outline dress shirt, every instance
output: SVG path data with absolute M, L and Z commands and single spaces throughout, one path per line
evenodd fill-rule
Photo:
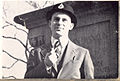
M 58 64 L 58 63 L 61 60 L 63 53 L 67 44 L 68 44 L 68 37 L 62 37 L 60 39 L 55 39 L 54 37 L 51 37 L 51 44 L 52 44 L 52 46 L 54 46 L 55 43 L 56 43 L 56 41 L 58 41 L 59 40 L 61 45 L 61 48 L 62 48 L 61 53 L 57 61 L 56 64 Z M 45 64 L 46 65 L 46 69 L 48 72 L 49 73 L 49 70 L 51 69 L 52 66 L 51 67 L 49 67 Z M 53 65 L 54 67 L 57 67 L 55 65 Z M 53 47 L 54 48 L 54 47 Z M 57 70 L 57 69 L 56 69 Z
M 53 37 L 51 37 L 51 42 L 53 47 L 57 40 L 58 41 L 59 40 L 61 44 L 62 52 L 61 50 L 61 55 L 62 55 L 64 51 L 66 46 L 68 43 L 68 37 L 60 37 L 60 39 L 56 39 Z

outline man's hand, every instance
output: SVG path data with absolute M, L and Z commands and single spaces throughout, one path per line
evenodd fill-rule
M 45 63 L 47 67 L 51 67 L 52 66 L 56 63 L 57 59 L 57 58 L 54 48 L 52 48 L 52 50 L 48 53 L 46 54 L 44 62 Z

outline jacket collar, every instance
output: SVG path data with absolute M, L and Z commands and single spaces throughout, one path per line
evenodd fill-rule
M 74 43 L 73 42 L 69 40 L 68 45 L 64 59 L 63 66 L 64 67 L 70 60 L 74 60 L 75 52 L 75 47 L 76 47 Z

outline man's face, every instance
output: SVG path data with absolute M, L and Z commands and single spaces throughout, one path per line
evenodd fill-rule
M 74 26 L 74 25 L 75 24 L 71 23 L 71 19 L 67 14 L 59 12 L 57 12 L 53 14 L 50 21 L 49 20 L 49 25 L 51 29 L 52 33 L 52 36 L 56 38 L 58 38 L 62 36 L 68 36 L 69 30 L 72 30 Z

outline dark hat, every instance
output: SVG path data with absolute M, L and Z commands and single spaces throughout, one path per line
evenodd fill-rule
M 59 4 L 54 5 L 52 9 L 49 11 L 48 11 L 46 16 L 48 21 L 49 20 L 50 20 L 52 16 L 55 12 L 61 12 L 66 14 L 70 16 L 71 18 L 71 22 L 74 23 L 75 27 L 77 23 L 77 19 L 75 15 L 74 14 L 73 8 L 69 5 L 65 3 L 61 3 Z

